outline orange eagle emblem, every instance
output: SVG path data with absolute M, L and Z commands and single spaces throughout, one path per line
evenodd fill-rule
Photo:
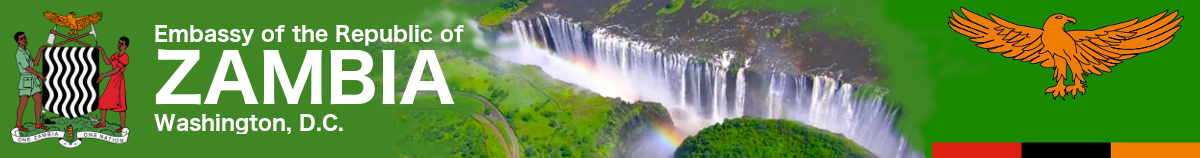
M 91 25 L 100 21 L 102 14 L 98 13 L 78 18 L 74 17 L 76 12 L 71 12 L 65 16 L 59 15 L 48 11 L 44 12 L 44 16 L 49 20 L 55 23 L 55 24 L 68 27 L 72 31 L 68 34 L 73 36 L 77 34 L 81 30 Z
M 1053 79 L 1058 83 L 1046 89 L 1044 93 L 1053 94 L 1052 98 L 1064 98 L 1069 92 L 1073 99 L 1078 94 L 1083 94 L 1086 88 L 1084 76 L 1091 74 L 1101 75 L 1105 72 L 1112 72 L 1112 68 L 1123 61 L 1143 53 L 1158 49 L 1169 43 L 1180 28 L 1179 23 L 1183 20 L 1182 16 L 1176 18 L 1178 10 L 1169 14 L 1165 11 L 1157 15 L 1141 21 L 1137 18 L 1124 22 L 1107 26 L 1093 30 L 1077 30 L 1067 31 L 1063 28 L 1066 23 L 1076 23 L 1075 18 L 1062 14 L 1055 14 L 1046 19 L 1042 29 L 1014 24 L 989 13 L 991 20 L 974 13 L 964 8 L 960 7 L 963 17 L 951 10 L 953 16 L 949 18 L 949 26 L 955 31 L 968 37 L 980 47 L 994 53 L 1003 53 L 1002 56 L 1054 69 Z M 1068 74 L 1068 69 L 1075 84 L 1064 85 L 1064 81 Z

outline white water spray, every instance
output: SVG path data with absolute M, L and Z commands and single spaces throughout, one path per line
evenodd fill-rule
M 732 53 L 722 52 L 722 56 L 704 58 L 691 56 L 686 53 L 670 52 L 646 43 L 615 36 L 603 30 L 587 31 L 578 24 L 554 15 L 544 15 L 536 19 L 512 22 L 512 33 L 499 36 L 498 43 L 515 42 L 516 48 L 498 47 L 492 51 L 499 58 L 516 63 L 539 66 L 551 77 L 583 87 L 608 97 L 619 97 L 628 101 L 634 100 L 659 102 L 669 111 L 676 126 L 689 135 L 725 119 L 748 116 L 794 120 L 843 135 L 881 157 L 925 157 L 922 153 L 911 149 L 904 138 L 896 131 L 895 122 L 897 111 L 888 109 L 881 98 L 852 98 L 855 86 L 822 76 L 805 76 L 782 73 L 752 73 L 745 70 L 749 65 L 749 58 L 736 72 L 730 71 Z M 728 73 L 735 73 L 733 83 L 727 80 Z

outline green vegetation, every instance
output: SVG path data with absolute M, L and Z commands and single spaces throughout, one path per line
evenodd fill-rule
M 412 105 L 397 106 L 389 112 L 397 116 L 394 148 L 403 157 L 503 157 L 506 153 L 501 137 L 496 136 L 488 125 L 482 123 L 473 117 L 484 114 L 484 108 L 482 103 L 466 95 L 453 95 L 454 105 L 442 105 L 438 96 L 423 93 L 417 96 Z M 487 56 L 487 52 L 463 53 L 458 53 L 442 51 L 447 49 L 435 49 L 442 69 L 448 86 L 455 91 L 463 91 L 476 94 L 491 95 L 489 88 L 492 83 L 491 77 L 486 77 L 492 73 L 488 68 L 474 61 Z M 418 50 L 431 48 L 418 47 L 414 44 L 408 43 L 380 43 L 378 47 L 360 48 L 373 53 L 379 53 L 384 49 L 391 49 L 401 53 L 396 54 L 397 62 L 415 62 Z M 408 83 L 407 75 L 413 70 L 413 65 L 405 64 L 398 64 L 395 71 L 402 74 L 396 74 L 396 83 Z M 432 80 L 431 74 L 427 69 L 420 80 Z M 368 75 L 378 81 L 383 74 L 373 73 Z M 400 85 L 397 89 L 397 93 L 402 92 L 404 87 Z
M 394 146 L 401 155 L 413 157 L 471 157 L 492 155 L 496 156 L 505 155 L 499 138 L 489 129 L 470 116 L 482 113 L 482 104 L 466 96 L 452 96 L 455 104 L 449 105 L 440 104 L 438 97 L 434 95 L 418 95 L 412 105 L 399 106 L 391 112 L 396 114 L 396 131 L 393 139 L 396 139 Z
M 616 155 L 622 143 L 619 139 L 623 134 L 615 129 L 627 128 L 624 124 L 639 113 L 618 113 L 613 111 L 619 109 L 621 102 L 614 99 L 605 98 L 593 93 L 576 89 L 571 85 L 549 78 L 536 67 L 530 66 L 518 66 L 504 74 L 499 74 L 496 85 L 508 85 L 500 91 L 507 92 L 507 97 L 494 99 L 504 115 L 520 136 L 518 140 L 523 146 L 524 157 L 611 157 Z
M 633 0 L 622 0 L 612 5 L 606 13 L 601 16 L 600 21 L 603 21 L 608 19 L 623 11 L 626 6 Z
M 779 35 L 782 31 L 780 28 L 776 28 L 772 30 L 767 32 L 766 35 L 769 38 L 773 38 Z
M 440 100 L 436 93 L 428 92 L 422 92 L 414 98 L 414 104 L 405 106 L 402 108 L 410 109 L 433 110 L 442 110 L 459 113 L 464 115 L 483 114 L 484 110 L 485 110 L 483 104 L 468 96 L 453 95 L 452 98 L 455 104 L 446 105 L 440 104 Z
M 694 0 L 692 4 L 691 3 L 691 8 L 697 8 L 701 6 L 706 2 L 708 1 L 706 0 Z
M 410 130 L 409 134 L 438 134 L 434 136 L 425 136 L 414 138 L 400 138 L 404 135 L 396 135 L 399 144 L 413 144 L 402 147 L 416 147 L 410 150 L 397 148 L 404 156 L 427 157 L 452 157 L 467 156 L 504 157 L 505 151 L 500 141 L 517 140 L 521 157 L 613 157 L 624 152 L 624 139 L 641 135 L 642 128 L 649 128 L 647 121 L 669 117 L 665 110 L 657 103 L 639 103 L 629 104 L 614 98 L 607 98 L 549 77 L 536 67 L 511 64 L 497 60 L 484 50 L 457 50 L 463 48 L 427 48 L 409 43 L 392 43 L 376 48 L 365 48 L 370 52 L 375 49 L 393 49 L 399 52 L 415 52 L 422 49 L 437 49 L 437 55 L 448 86 L 451 90 L 481 96 L 496 106 L 504 119 L 486 119 L 500 128 L 503 136 L 509 132 L 501 124 L 509 124 L 518 138 L 502 138 L 494 136 L 489 128 L 470 118 L 475 114 L 491 114 L 481 108 L 479 102 L 467 99 L 460 100 L 460 95 L 454 95 L 456 106 L 439 105 L 435 95 L 431 98 L 418 97 L 415 104 L 398 108 L 397 112 L 405 121 L 398 121 Z M 408 63 L 415 62 L 416 53 L 397 53 L 397 63 Z M 412 71 L 412 65 L 398 64 L 395 71 L 406 74 Z M 396 83 L 408 83 L 408 77 L 396 77 Z M 476 136 L 471 139 L 444 137 L 442 136 Z M 416 151 L 427 151 L 438 154 L 409 154 Z M 421 80 L 431 80 L 430 73 L 425 72 Z M 397 91 L 402 93 L 404 87 L 397 87 Z M 381 74 L 369 74 L 378 79 Z M 418 105 L 423 102 L 434 104 Z
M 492 155 L 497 156 L 504 155 L 504 151 L 497 137 L 488 129 L 469 116 L 450 111 L 439 110 L 402 109 L 396 112 L 397 116 L 396 123 L 397 130 L 392 138 L 396 140 L 394 147 L 401 155 L 415 157 L 467 157 Z
M 513 15 L 522 11 L 526 7 L 534 2 L 533 0 L 502 0 L 497 8 L 495 8 L 483 15 L 480 19 L 480 24 L 486 26 L 497 26 L 505 20 L 509 18 Z
M 687 138 L 676 152 L 675 157 L 828 157 L 851 158 L 876 157 L 864 148 L 837 134 L 791 121 L 771 119 L 744 118 L 726 120 L 716 125 L 705 128 L 696 135 Z
M 501 9 L 494 9 L 486 14 L 480 19 L 480 23 L 485 26 L 494 26 L 498 25 L 504 20 L 510 17 L 511 15 L 514 11 L 505 10 Z
M 841 17 L 846 24 L 846 26 L 853 27 L 854 27 L 857 20 L 856 17 L 851 16 L 847 15 Z
M 747 14 L 752 11 L 757 12 L 757 10 L 751 10 L 739 9 L 735 11 L 733 13 L 727 17 L 725 17 L 726 22 L 727 21 L 732 20 L 735 18 L 739 17 L 740 15 Z
M 719 16 L 707 11 L 706 12 L 702 14 L 702 16 L 696 19 L 696 22 L 700 24 L 715 24 L 720 22 L 721 20 L 721 18 Z
M 684 7 L 683 6 L 685 1 L 686 0 L 672 0 L 672 1 L 666 4 L 662 9 L 658 10 L 656 14 L 659 15 L 667 15 L 672 14 L 677 11 Z

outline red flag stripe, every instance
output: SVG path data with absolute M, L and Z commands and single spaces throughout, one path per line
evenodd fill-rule
M 1021 158 L 1021 143 L 933 143 L 933 158 Z

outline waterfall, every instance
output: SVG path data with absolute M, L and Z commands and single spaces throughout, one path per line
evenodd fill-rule
M 736 96 L 733 113 L 733 117 L 741 117 L 744 112 L 746 83 L 745 78 L 745 66 L 737 70 L 735 94 L 735 98 Z M 747 66 L 750 60 L 746 60 Z
M 617 97 L 630 101 L 649 101 L 661 103 L 669 112 L 676 126 L 688 135 L 728 118 L 748 116 L 794 120 L 843 135 L 880 157 L 925 157 L 921 152 L 909 148 L 908 141 L 896 131 L 895 123 L 898 111 L 888 109 L 882 97 L 853 98 L 854 86 L 826 76 L 808 76 L 777 72 L 765 72 L 747 71 L 750 61 L 749 57 L 735 71 L 730 71 L 734 57 L 733 52 L 705 53 L 684 53 L 665 50 L 647 43 L 617 36 L 604 29 L 589 30 L 568 19 L 553 15 L 543 15 L 533 19 L 511 21 L 511 32 L 498 37 L 497 43 L 507 42 L 516 48 L 495 48 L 492 52 L 500 59 L 521 64 L 538 66 L 551 77 L 585 88 L 608 97 Z M 720 54 L 716 56 L 697 56 L 692 54 Z

